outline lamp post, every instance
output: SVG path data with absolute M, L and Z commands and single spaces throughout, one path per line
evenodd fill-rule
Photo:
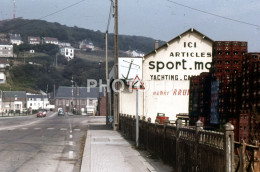
M 15 116 L 15 102 L 17 99 L 17 95 L 14 95 L 14 99 L 15 97 L 14 101 L 13 106 L 14 104 L 13 110 L 14 108 L 13 112 L 14 116 Z

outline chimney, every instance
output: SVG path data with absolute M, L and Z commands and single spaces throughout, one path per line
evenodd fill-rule
M 155 42 L 155 51 L 159 46 L 159 41 L 157 39 Z

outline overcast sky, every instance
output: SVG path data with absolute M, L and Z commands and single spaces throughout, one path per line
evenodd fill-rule
M 167 41 L 182 33 L 190 28 L 194 28 L 214 40 L 235 41 L 248 41 L 249 47 L 249 51 L 260 52 L 260 23 L 260 0 L 119 0 L 119 34 L 145 36 Z M 97 30 L 105 32 L 107 25 L 108 17 L 110 6 L 110 0 L 86 0 L 76 5 L 68 7 L 83 0 L 16 0 L 16 16 L 26 19 L 41 19 L 53 22 L 58 22 L 70 26 L 76 26 L 88 29 Z M 12 18 L 13 8 L 13 0 L 1 0 L 0 13 L 0 20 Z M 237 20 L 253 24 L 258 26 L 250 25 L 232 21 L 200 12 L 189 8 L 175 4 L 179 3 L 189 7 Z M 113 20 L 110 25 L 109 32 L 113 32 Z M 44 18 L 43 17 L 52 13 L 56 13 Z

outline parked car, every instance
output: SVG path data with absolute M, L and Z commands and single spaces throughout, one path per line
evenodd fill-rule
M 37 116 L 38 117 L 45 117 L 46 115 L 46 111 L 38 111 Z
M 59 109 L 58 114 L 59 115 L 65 115 L 64 111 L 61 109 Z

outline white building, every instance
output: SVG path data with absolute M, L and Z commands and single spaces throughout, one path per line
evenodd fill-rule
M 44 44 L 51 44 L 58 45 L 59 43 L 58 39 L 57 38 L 49 37 L 43 37 L 42 40 Z
M 0 84 L 5 84 L 6 82 L 6 76 L 4 72 L 0 71 Z
M 151 118 L 154 123 L 157 113 L 163 113 L 172 120 L 176 120 L 176 114 L 183 113 L 188 113 L 189 97 L 189 78 L 194 75 L 198 75 L 203 72 L 208 72 L 211 67 L 212 57 L 212 49 L 213 41 L 204 35 L 194 29 L 190 29 L 176 37 L 150 53 L 145 55 L 143 59 L 143 69 L 142 76 L 145 88 L 145 91 L 139 91 L 138 97 L 139 103 L 139 115 Z M 136 115 L 136 91 L 130 92 L 126 86 L 125 89 L 119 93 L 119 113 L 125 114 Z
M 46 109 L 50 103 L 48 99 L 47 95 L 35 94 L 27 94 L 27 101 L 26 106 L 27 104 L 27 109 L 35 110 L 42 109 Z
M 62 47 L 60 50 L 60 54 L 64 56 L 65 56 L 65 58 L 69 61 L 73 59 L 74 57 L 74 48 L 72 47 Z
M 79 48 L 85 50 L 90 49 L 88 50 L 94 51 L 95 48 L 93 43 L 87 40 L 82 40 L 79 45 Z
M 10 34 L 10 43 L 13 44 L 19 45 L 23 43 L 23 41 L 21 39 L 21 35 L 19 34 Z
M 128 55 L 132 57 L 144 57 L 145 54 L 143 52 L 136 50 L 130 51 L 132 50 L 129 50 L 125 53 Z
M 0 45 L 0 57 L 13 57 L 13 45 Z

